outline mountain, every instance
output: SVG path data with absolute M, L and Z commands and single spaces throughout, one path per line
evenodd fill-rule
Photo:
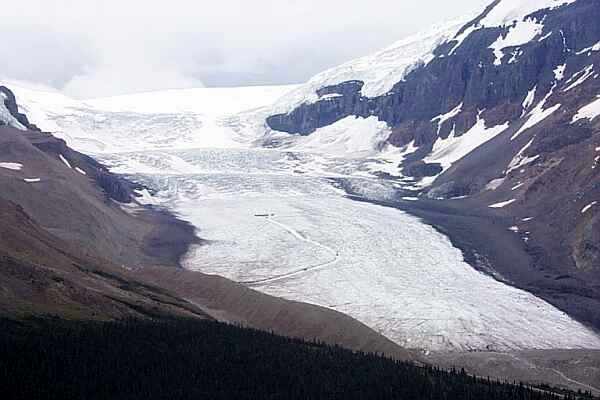
M 471 21 L 454 22 L 425 34 L 406 39 L 378 53 L 323 72 L 276 103 L 266 121 L 271 131 L 265 136 L 265 144 L 272 146 L 293 145 L 333 132 L 375 138 L 370 144 L 372 149 L 399 152 L 396 168 L 387 168 L 388 172 L 419 196 L 427 207 L 447 208 L 453 213 L 487 216 L 488 222 L 502 221 L 520 241 L 522 261 L 508 260 L 484 251 L 479 254 L 481 268 L 492 272 L 499 278 L 535 293 L 581 320 L 600 328 L 600 218 L 599 210 L 600 116 L 600 28 L 596 22 L 600 16 L 600 2 L 593 0 L 547 1 L 496 0 Z M 438 217 L 433 223 L 443 230 L 451 230 L 450 224 Z M 417 214 L 426 217 L 427 211 L 415 210 Z
M 301 86 L 174 90 L 80 101 L 54 91 L 31 90 L 15 84 L 17 108 L 6 94 L 6 138 L 48 141 L 48 163 L 30 171 L 26 153 L 8 154 L 0 172 L 22 185 L 45 183 L 42 173 L 48 168 L 49 183 L 63 179 L 67 187 L 47 185 L 49 202 L 32 186 L 16 187 L 14 200 L 42 231 L 68 243 L 76 243 L 98 260 L 93 279 L 119 293 L 132 287 L 143 308 L 120 308 L 137 316 L 180 315 L 238 323 L 290 336 L 319 339 L 357 349 L 367 349 L 444 366 L 464 366 L 473 374 L 547 382 L 594 390 L 598 375 L 598 275 L 596 268 L 597 225 L 593 160 L 597 149 L 595 67 L 598 39 L 594 22 L 597 3 L 581 0 L 568 2 L 503 0 L 492 3 L 485 11 L 400 42 L 377 53 L 323 73 Z M 37 129 L 16 113 L 24 113 L 46 134 L 19 131 Z M 102 170 L 117 187 L 93 177 Z M 110 270 L 108 283 L 102 265 L 120 266 Z M 96 169 L 82 152 L 102 163 Z M 17 294 L 8 305 L 31 297 Z M 56 244 L 68 256 L 74 252 Z M 32 282 L 22 279 L 23 289 Z

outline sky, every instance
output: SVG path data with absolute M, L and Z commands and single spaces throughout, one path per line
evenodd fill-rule
M 368 54 L 411 34 L 448 20 L 465 16 L 484 7 L 490 0 L 232 0 L 20 0 L 10 2 L 10 7 L 2 6 L 0 78 L 50 86 L 76 98 L 90 98 L 172 88 L 238 86 L 302 83 L 317 73 L 357 57 Z

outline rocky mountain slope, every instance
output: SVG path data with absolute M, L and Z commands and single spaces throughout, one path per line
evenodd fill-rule
M 486 215 L 489 221 L 498 221 L 520 238 L 527 259 L 519 265 L 487 260 L 498 277 L 535 293 L 586 322 L 600 329 L 600 188 L 598 181 L 600 158 L 600 78 L 600 28 L 597 22 L 600 15 L 600 2 L 595 0 L 535 1 L 497 0 L 471 21 L 453 22 L 432 32 L 402 41 L 379 53 L 324 72 L 283 98 L 273 109 L 266 121 L 272 131 L 266 137 L 266 145 L 281 145 L 281 132 L 309 137 L 337 127 L 342 133 L 361 121 L 372 120 L 385 122 L 386 126 L 374 148 L 398 148 L 402 156 L 392 176 L 403 180 L 405 187 L 462 213 Z M 449 225 L 437 222 L 438 227 L 445 230 Z

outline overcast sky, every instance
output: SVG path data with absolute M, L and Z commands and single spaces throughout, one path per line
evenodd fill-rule
M 492 0 L 223 0 L 25 0 L 7 1 L 2 7 L 0 77 L 49 85 L 79 98 L 86 98 L 167 88 L 298 83 L 327 68 L 386 46 L 403 37 L 432 25 L 464 15 L 485 5 Z

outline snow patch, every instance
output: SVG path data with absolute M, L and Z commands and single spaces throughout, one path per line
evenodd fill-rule
M 3 168 L 11 170 L 18 171 L 22 169 L 23 165 L 20 163 L 4 162 L 0 162 L 0 168 Z
M 560 81 L 564 79 L 565 72 L 566 68 L 566 64 L 564 64 L 556 67 L 553 72 L 554 72 L 555 77 L 556 81 Z
M 544 98 L 538 103 L 534 109 L 529 112 L 529 117 L 525 123 L 521 127 L 511 138 L 511 141 L 516 139 L 520 134 L 529 129 L 533 127 L 547 118 L 555 112 L 561 107 L 561 104 L 557 104 L 549 108 L 543 109 L 548 99 L 553 93 L 554 87 L 553 87 Z
M 520 149 L 516 156 L 511 160 L 505 173 L 507 175 L 513 171 L 522 167 L 538 159 L 541 155 L 537 155 L 529 157 L 523 155 L 526 150 L 533 144 L 534 138 L 532 138 L 524 147 Z M 514 190 L 518 189 L 518 187 L 515 188 L 512 189 Z
M 309 136 L 300 137 L 296 140 L 291 148 L 298 151 L 307 151 L 339 156 L 353 156 L 373 154 L 378 151 L 392 133 L 386 122 L 380 121 L 374 116 L 364 118 L 353 116 L 349 116 L 330 125 L 318 129 Z
M 565 83 L 569 85 L 562 92 L 567 92 L 580 85 L 586 81 L 590 77 L 594 74 L 594 65 L 589 65 L 582 70 L 573 75 L 573 76 Z M 580 78 L 574 79 L 579 76 Z
M 490 208 L 502 208 L 507 206 L 517 201 L 515 200 L 517 199 L 512 199 L 510 200 L 493 204 L 488 206 Z
M 523 109 L 526 110 L 530 108 L 533 103 L 534 102 L 537 89 L 536 85 L 534 88 L 529 91 L 525 99 L 522 104 Z
M 496 136 L 508 128 L 509 124 L 507 123 L 488 128 L 485 121 L 478 115 L 476 124 L 468 131 L 461 136 L 457 137 L 454 129 L 446 139 L 438 138 L 435 142 L 431 153 L 423 160 L 428 163 L 439 163 L 445 171 L 455 162 L 459 160 Z
M 502 185 L 502 184 L 505 180 L 505 177 L 501 177 L 503 178 L 498 178 L 490 181 L 485 187 L 484 190 L 495 190 Z
M 591 203 L 584 207 L 581 211 L 582 214 L 586 213 L 588 211 L 598 203 L 599 202 L 595 201 Z
M 579 55 L 586 53 L 588 53 L 600 51 L 600 42 L 599 42 L 595 44 L 594 45 L 587 48 L 585 48 L 577 52 L 576 54 Z
M 500 36 L 489 48 L 493 50 L 495 56 L 494 65 L 498 66 L 502 65 L 502 60 L 504 56 L 503 49 L 510 47 L 520 46 L 529 42 L 542 33 L 544 25 L 531 18 L 526 19 L 528 20 L 518 22 L 509 29 L 508 33 L 504 36 Z
M 515 22 L 523 21 L 525 17 L 539 10 L 546 9 L 555 9 L 563 5 L 570 4 L 576 0 L 501 0 L 479 23 L 484 26 L 502 26 L 511 24 Z
M 541 42 L 545 40 L 552 35 L 553 32 L 552 31 L 543 36 L 537 41 L 540 42 Z
M 62 162 L 69 168 L 72 169 L 72 167 L 69 161 L 61 154 L 59 154 L 59 157 Z
M 75 167 L 75 170 L 81 174 L 83 175 L 87 175 L 87 173 L 85 171 L 78 167 Z
M 26 178 L 25 177 L 24 182 L 29 183 L 36 183 L 41 181 L 41 179 L 39 178 Z
M 574 123 L 579 120 L 584 119 L 593 120 L 600 115 L 600 95 L 596 100 L 578 110 L 577 114 L 573 118 L 571 123 Z
M 442 125 L 447 121 L 453 118 L 459 114 L 462 110 L 464 102 L 463 104 L 462 101 L 459 105 L 447 113 L 445 114 L 439 115 L 431 119 L 431 122 L 438 122 L 438 127 L 437 131 L 438 135 L 439 135 Z

